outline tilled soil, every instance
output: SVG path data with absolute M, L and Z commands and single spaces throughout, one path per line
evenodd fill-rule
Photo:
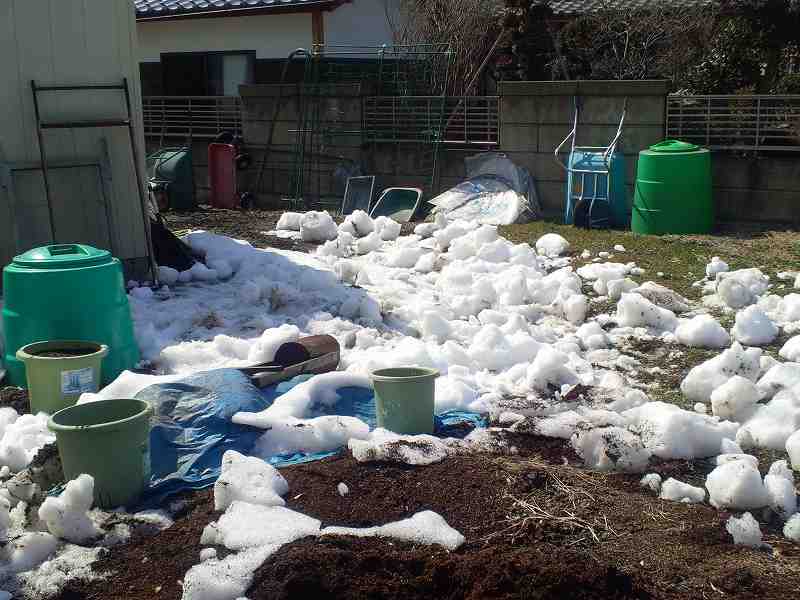
M 284 211 L 264 210 L 256 209 L 246 210 L 217 209 L 202 205 L 194 212 L 164 212 L 163 216 L 166 224 L 174 233 L 192 229 L 207 231 L 239 239 L 243 239 L 260 248 L 269 247 L 306 252 L 312 251 L 319 245 L 288 238 L 282 238 L 266 233 L 273 230 Z M 402 224 L 401 234 L 406 235 L 411 234 L 417 223 Z M 342 221 L 341 217 L 332 215 L 337 222 Z
M 30 405 L 26 389 L 10 386 L 5 387 L 0 387 L 0 407 L 4 407 L 7 406 L 12 408 L 20 414 L 26 414 L 30 412 Z
M 453 457 L 433 466 L 419 467 L 381 463 L 358 463 L 345 454 L 323 461 L 282 469 L 290 485 L 286 506 L 322 520 L 323 525 L 373 526 L 408 517 L 422 510 L 435 510 L 466 536 L 466 543 L 453 553 L 437 546 L 414 545 L 386 539 L 342 537 L 306 538 L 284 546 L 258 569 L 247 595 L 250 600 L 304 598 L 374 599 L 599 598 L 677 599 L 690 598 L 756 598 L 760 600 L 792 598 L 800 592 L 800 549 L 780 537 L 778 527 L 765 529 L 765 540 L 774 551 L 735 547 L 723 526 L 728 516 L 706 506 L 663 501 L 638 485 L 638 476 L 590 472 L 575 466 L 566 448 L 560 451 L 547 439 L 540 455 L 533 450 L 543 438 L 531 438 L 521 455 Z M 57 598 L 61 600 L 146 600 L 181 597 L 180 579 L 198 559 L 202 527 L 216 518 L 211 491 L 192 494 L 185 514 L 168 530 L 115 549 L 97 564 L 94 571 L 114 573 L 107 582 L 73 583 Z M 342 498 L 336 488 L 343 481 L 350 491 Z

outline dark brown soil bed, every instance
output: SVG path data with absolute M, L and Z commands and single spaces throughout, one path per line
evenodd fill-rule
M 774 550 L 756 550 L 735 546 L 723 526 L 728 516 L 706 506 L 663 501 L 638 485 L 639 476 L 590 472 L 562 462 L 569 453 L 550 444 L 537 455 L 535 438 L 524 450 L 524 456 L 461 456 L 425 467 L 375 463 L 359 464 L 346 455 L 281 470 L 291 485 L 286 506 L 322 520 L 323 525 L 373 526 L 408 517 L 422 510 L 435 510 L 466 537 L 465 545 L 451 553 L 438 546 L 421 546 L 384 539 L 341 537 L 307 538 L 284 546 L 258 569 L 246 596 L 252 600 L 279 598 L 405 599 L 554 598 L 636 598 L 640 599 L 733 598 L 783 599 L 797 596 L 800 585 L 800 548 L 784 540 L 776 527 L 764 525 L 765 540 Z M 171 529 L 113 550 L 94 569 L 116 573 L 109 582 L 73 583 L 60 595 L 59 600 L 149 600 L 157 598 L 180 598 L 180 579 L 199 558 L 201 529 L 220 515 L 212 510 L 212 494 L 208 490 L 191 495 L 187 511 Z M 343 481 L 350 491 L 342 498 L 336 488 Z
M 96 348 L 88 348 L 80 348 L 68 349 L 45 351 L 36 353 L 35 356 L 49 358 L 70 358 L 90 355 L 95 353 L 99 350 Z
M 30 412 L 30 405 L 27 390 L 21 388 L 10 386 L 0 387 L 0 407 L 8 406 L 14 409 L 20 414 L 26 414 Z
M 201 205 L 196 211 L 186 212 L 165 212 L 163 216 L 168 227 L 174 232 L 179 232 L 192 229 L 200 229 L 239 239 L 243 239 L 258 247 L 269 247 L 307 252 L 313 251 L 319 244 L 303 242 L 299 240 L 280 238 L 266 232 L 273 231 L 284 210 L 241 210 L 219 209 Z M 407 235 L 413 232 L 416 222 L 402 225 L 402 234 Z M 342 221 L 337 215 L 332 215 L 337 222 Z

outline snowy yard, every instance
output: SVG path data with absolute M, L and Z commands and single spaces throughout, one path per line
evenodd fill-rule
M 263 429 L 248 457 L 228 453 L 215 489 L 185 494 L 158 510 L 126 516 L 87 510 L 92 481 L 76 480 L 60 497 L 47 499 L 35 516 L 26 515 L 27 490 L 2 489 L 0 523 L 10 539 L 4 558 L 5 585 L 29 597 L 224 600 L 282 597 L 401 598 L 571 597 L 598 598 L 790 597 L 800 589 L 800 526 L 793 469 L 800 469 L 800 302 L 797 235 L 780 231 L 661 240 L 617 232 L 591 232 L 541 222 L 503 227 L 440 220 L 410 227 L 357 214 L 338 225 L 325 216 L 211 211 L 169 217 L 175 229 L 196 229 L 183 238 L 205 262 L 184 273 L 161 269 L 162 288 L 131 287 L 130 300 L 139 346 L 152 375 L 124 374 L 96 397 L 130 397 L 154 382 L 172 381 L 208 369 L 240 367 L 272 359 L 279 345 L 305 335 L 332 334 L 343 348 L 340 372 L 321 375 L 288 391 L 262 412 L 237 412 L 231 421 Z M 369 388 L 372 370 L 404 364 L 438 368 L 436 412 L 459 411 L 488 416 L 488 428 L 467 426 L 462 437 L 404 437 L 371 428 L 353 413 L 337 413 L 340 387 Z M 25 467 L 49 437 L 40 419 L 7 413 L 0 453 L 8 475 Z M 264 461 L 278 456 L 339 451 L 332 457 L 276 470 Z

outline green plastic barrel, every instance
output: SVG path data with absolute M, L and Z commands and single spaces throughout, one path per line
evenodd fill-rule
M 631 226 L 633 232 L 643 234 L 691 234 L 708 233 L 713 229 L 714 217 L 712 196 L 711 163 L 709 150 L 690 143 L 674 140 L 665 140 L 639 153 Z
M 378 369 L 371 374 L 375 395 L 377 426 L 401 434 L 431 434 L 434 430 L 434 402 L 435 380 L 439 373 L 436 369 L 413 367 Z
M 94 477 L 94 499 L 97 506 L 104 508 L 112 508 L 132 505 L 138 500 L 150 477 L 150 460 L 149 443 L 151 408 L 146 401 L 132 399 L 111 399 L 77 405 L 61 410 L 50 417 L 48 424 L 49 430 L 54 431 L 66 481 L 85 473 Z
M 151 180 L 167 182 L 168 186 L 169 208 L 177 210 L 196 210 L 197 206 L 195 194 L 195 186 L 192 155 L 191 147 L 175 147 L 160 149 L 147 157 L 147 166 L 148 176 Z
M 5 338 L 5 362 L 9 384 L 26 387 L 25 367 L 16 357 L 17 350 L 33 342 L 52 340 L 75 340 L 96 342 L 110 347 L 108 356 L 104 359 L 101 386 L 115 379 L 124 370 L 133 368 L 141 357 L 135 340 L 132 321 L 120 262 L 107 251 L 80 244 L 65 244 L 36 248 L 16 257 L 3 271 L 3 286 L 5 297 L 2 313 Z
M 98 343 L 78 341 L 55 340 L 30 344 L 17 351 L 16 356 L 25 366 L 31 410 L 34 415 L 40 412 L 52 414 L 64 408 L 74 405 L 82 393 L 98 391 L 101 378 L 102 359 L 108 354 L 108 347 Z

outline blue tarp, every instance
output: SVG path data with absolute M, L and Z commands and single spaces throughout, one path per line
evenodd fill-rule
M 260 412 L 272 404 L 274 400 L 311 376 L 303 375 L 261 390 L 252 384 L 247 376 L 234 369 L 221 369 L 196 374 L 174 383 L 152 385 L 138 393 L 135 397 L 151 402 L 155 414 L 150 439 L 152 476 L 139 508 L 144 508 L 161 505 L 167 498 L 183 490 L 201 489 L 211 486 L 218 479 L 222 455 L 227 449 L 249 454 L 258 438 L 265 430 L 230 422 L 236 412 Z M 373 391 L 365 388 L 348 387 L 339 389 L 340 402 L 330 407 L 319 407 L 313 416 L 328 414 L 356 416 L 374 428 L 376 423 Z M 443 437 L 461 437 L 472 428 L 464 428 L 465 423 L 475 426 L 486 426 L 483 418 L 475 413 L 450 411 L 436 416 L 436 435 Z M 281 454 L 270 457 L 268 462 L 278 467 L 316 460 L 338 453 L 334 451 L 314 454 Z

